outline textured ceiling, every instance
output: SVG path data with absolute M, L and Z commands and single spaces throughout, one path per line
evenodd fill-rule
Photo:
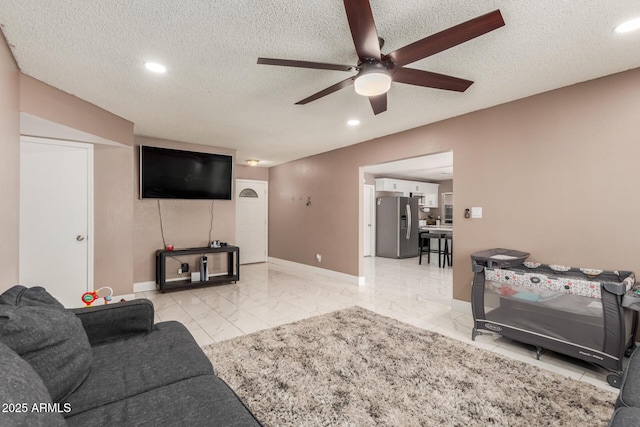
M 409 66 L 476 81 L 464 94 L 393 83 L 388 96 L 388 111 L 374 117 L 367 99 L 347 88 L 304 106 L 294 103 L 349 76 L 344 72 L 256 65 L 258 56 L 356 65 L 357 58 L 341 0 L 290 1 L 218 0 L 214 1 L 136 0 L 91 1 L 81 0 L 1 0 L 0 25 L 22 72 L 81 98 L 135 123 L 135 134 L 238 149 L 238 162 L 251 158 L 262 159 L 261 165 L 269 166 L 412 128 L 527 96 L 640 66 L 640 32 L 618 35 L 611 30 L 620 22 L 640 15 L 639 0 L 510 0 L 459 0 L 370 0 L 379 35 L 385 39 L 384 53 L 496 9 L 501 10 L 506 26 Z M 168 72 L 162 76 L 145 71 L 143 61 L 156 61 L 167 65 Z M 352 117 L 362 120 L 358 128 L 349 128 L 345 122 Z

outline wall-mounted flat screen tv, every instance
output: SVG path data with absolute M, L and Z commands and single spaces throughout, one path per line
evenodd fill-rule
M 232 175 L 233 157 L 228 155 L 195 152 L 146 146 L 140 146 L 140 197 L 158 199 L 213 199 L 232 200 Z

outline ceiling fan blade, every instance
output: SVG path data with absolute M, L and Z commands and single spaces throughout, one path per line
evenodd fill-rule
M 369 0 L 344 0 L 345 9 L 356 51 L 361 62 L 366 58 L 380 60 L 381 55 L 380 50 L 380 46 L 373 16 L 369 2 Z
M 496 10 L 440 32 L 408 45 L 386 55 L 382 60 L 392 59 L 397 66 L 401 66 L 412 63 L 465 42 L 506 25 L 499 10 Z
M 304 99 L 295 103 L 297 105 L 303 105 L 316 100 L 353 84 L 354 79 L 355 78 L 351 77 L 331 86 Z
M 354 69 L 354 67 L 347 65 L 334 64 L 314 62 L 309 61 L 289 60 L 284 59 L 262 58 L 258 58 L 258 64 L 305 68 L 314 69 L 332 70 L 343 71 L 350 71 Z
M 369 97 L 369 100 L 375 115 L 386 111 L 387 109 L 387 93 L 383 94 Z
M 431 72 L 403 67 L 394 69 L 393 81 L 396 82 L 420 86 L 447 90 L 463 92 L 474 82 L 468 80 Z

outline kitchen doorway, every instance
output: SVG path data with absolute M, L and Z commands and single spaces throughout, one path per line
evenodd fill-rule
M 453 151 L 446 152 L 361 167 L 365 185 L 373 185 L 375 189 L 374 199 L 382 197 L 403 197 L 418 198 L 419 213 L 418 217 L 420 226 L 434 225 L 438 222 L 443 225 L 453 226 Z M 363 216 L 364 241 L 366 237 L 367 221 Z M 367 197 L 365 192 L 363 197 Z M 374 221 L 374 230 L 376 225 Z

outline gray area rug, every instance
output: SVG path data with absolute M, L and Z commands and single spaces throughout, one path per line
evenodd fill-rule
M 615 394 L 537 368 L 374 313 L 358 307 L 354 307 L 207 346 L 205 350 L 219 376 L 227 382 L 266 426 L 390 425 L 396 426 L 605 426 L 614 411 Z

